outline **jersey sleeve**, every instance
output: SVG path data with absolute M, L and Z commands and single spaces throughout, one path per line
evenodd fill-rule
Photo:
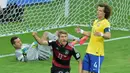
M 31 44 L 24 44 L 23 43 L 22 48 L 26 48 L 28 50 L 30 48 Z
M 28 46 L 26 46 L 30 49 L 31 48 L 37 49 L 38 45 L 38 44 L 35 40 L 32 44 L 28 44 Z
M 110 24 L 111 23 L 107 22 L 104 27 L 104 33 L 109 32 L 110 32 Z
M 16 52 L 15 53 L 16 57 L 18 61 L 25 61 L 26 60 L 22 52 L 18 51 Z
M 53 46 L 56 41 L 50 40 L 48 42 L 48 46 Z
M 22 50 L 22 54 L 27 54 L 28 49 L 32 48 L 31 44 L 23 44 L 21 50 Z
M 81 59 L 79 58 L 81 57 L 79 52 L 78 52 L 74 47 L 72 53 L 75 59 L 77 60 Z
M 104 33 L 109 32 L 110 32 L 110 27 L 106 27 L 104 30 Z

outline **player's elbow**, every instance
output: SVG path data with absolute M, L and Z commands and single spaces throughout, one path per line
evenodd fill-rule
M 41 40 L 37 42 L 40 44 L 41 46 L 43 43 Z
M 111 37 L 111 33 L 109 33 L 107 37 L 109 40 Z
M 110 37 L 112 36 L 108 36 L 108 39 L 112 38 Z
M 106 33 L 104 36 L 105 39 L 110 39 L 111 37 L 111 33 Z
M 112 36 L 109 36 L 105 37 L 105 39 L 110 39 L 111 37 Z

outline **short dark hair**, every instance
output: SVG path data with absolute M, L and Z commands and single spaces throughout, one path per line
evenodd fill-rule
M 105 18 L 108 19 L 110 17 L 111 13 L 111 10 L 112 12 L 110 5 L 109 7 L 106 3 L 102 3 L 97 5 L 100 7 L 104 7 Z
M 61 34 L 66 34 L 68 37 L 68 33 L 64 30 L 58 30 L 58 36 L 59 38 Z
M 15 41 L 13 41 L 19 38 L 20 37 L 15 36 L 11 38 L 10 41 L 12 45 L 15 44 Z

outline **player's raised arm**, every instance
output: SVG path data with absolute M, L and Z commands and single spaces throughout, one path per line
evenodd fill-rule
M 41 40 L 44 40 L 42 41 L 47 40 L 48 40 L 48 36 L 47 36 L 49 32 L 44 32 L 41 38 Z
M 91 33 L 87 31 L 85 31 L 79 27 L 75 28 L 76 32 L 79 33 L 80 33 L 86 36 L 90 36 Z
M 36 41 L 41 45 L 48 45 L 48 41 L 44 39 L 42 39 L 38 36 L 36 32 L 33 32 L 32 34 Z

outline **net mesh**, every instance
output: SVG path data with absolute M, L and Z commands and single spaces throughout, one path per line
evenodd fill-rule
M 97 4 L 102 3 L 106 3 L 112 7 L 112 15 L 109 20 L 111 23 L 111 25 L 112 29 L 121 30 L 130 30 L 130 4 L 130 0 L 8 0 L 5 8 L 0 8 L 0 36 L 5 36 L 9 35 L 20 34 L 35 31 L 39 31 L 49 29 L 64 27 L 69 26 L 81 25 L 81 24 L 85 26 L 90 25 L 92 24 L 93 20 L 97 19 L 96 18 L 96 8 Z M 4 1 L 6 0 L 2 0 Z

